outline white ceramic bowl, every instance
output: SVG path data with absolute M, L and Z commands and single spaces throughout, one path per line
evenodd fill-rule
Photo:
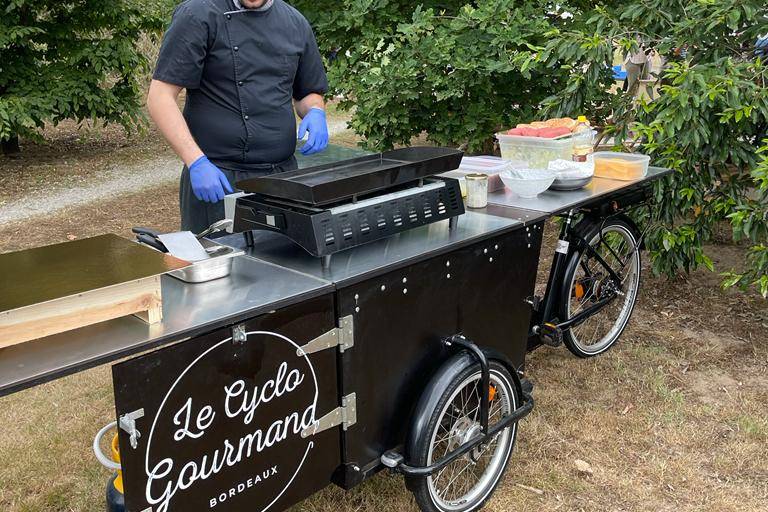
M 517 169 L 504 171 L 500 174 L 503 184 L 520 197 L 527 198 L 534 198 L 549 188 L 553 183 L 556 176 L 556 172 L 551 170 L 537 169 Z

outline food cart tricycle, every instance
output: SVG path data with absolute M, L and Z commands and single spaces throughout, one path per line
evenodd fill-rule
M 111 361 L 117 420 L 100 431 L 93 446 L 101 462 L 119 472 L 108 485 L 108 509 L 134 512 L 283 510 L 332 483 L 349 490 L 385 467 L 402 474 L 422 511 L 475 511 L 488 500 L 506 470 L 518 433 L 518 422 L 533 409 L 532 387 L 522 375 L 526 352 L 540 345 L 565 345 L 580 358 L 601 354 L 615 343 L 629 320 L 639 287 L 642 233 L 624 212 L 648 200 L 652 182 L 669 171 L 652 167 L 646 177 L 629 182 L 596 178 L 586 189 L 569 192 L 546 192 L 535 199 L 522 199 L 507 191 L 491 192 L 487 208 L 465 211 L 457 180 L 436 175 L 457 168 L 461 153 L 447 149 L 413 148 L 377 155 L 367 155 L 241 183 L 246 193 L 230 204 L 235 232 L 207 240 L 232 255 L 225 276 L 209 281 L 162 276 L 162 321 L 149 326 L 133 317 L 118 318 L 0 350 L 0 394 L 7 394 Z M 534 291 L 545 221 L 555 215 L 563 219 L 545 295 L 537 298 Z M 116 427 L 115 458 L 103 454 L 100 439 Z

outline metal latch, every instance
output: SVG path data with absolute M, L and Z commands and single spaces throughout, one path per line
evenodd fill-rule
M 335 409 L 314 422 L 312 425 L 302 430 L 301 437 L 305 438 L 335 427 L 341 425 L 345 431 L 350 427 L 356 424 L 357 419 L 356 414 L 356 393 L 352 393 L 342 398 L 342 406 Z
M 136 420 L 144 417 L 144 410 L 143 408 L 119 417 L 119 427 L 130 435 L 130 444 L 132 449 L 136 449 L 138 444 L 138 439 L 142 436 L 136 426 Z
M 297 350 L 297 356 L 302 356 L 307 355 L 338 346 L 341 353 L 354 346 L 354 319 L 352 315 L 343 317 L 339 321 L 340 327 L 331 330 L 319 336 Z

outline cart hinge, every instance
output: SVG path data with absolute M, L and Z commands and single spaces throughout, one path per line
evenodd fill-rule
M 130 444 L 132 449 L 136 449 L 138 445 L 138 439 L 142 436 L 136 425 L 136 421 L 144 416 L 144 410 L 143 408 L 124 415 L 119 417 L 119 427 L 130 435 Z
M 335 409 L 314 422 L 314 424 L 302 430 L 301 437 L 305 438 L 335 427 L 341 425 L 345 431 L 350 427 L 356 424 L 356 393 L 352 393 L 342 398 L 342 406 Z
M 354 317 L 350 315 L 339 319 L 339 323 L 340 327 L 335 328 L 321 335 L 297 350 L 297 356 L 303 356 L 338 346 L 341 353 L 354 346 Z
M 232 327 L 232 341 L 237 344 L 243 343 L 247 341 L 247 335 L 246 328 L 245 324 L 239 324 Z

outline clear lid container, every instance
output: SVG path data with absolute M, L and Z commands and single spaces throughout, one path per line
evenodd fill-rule
M 650 156 L 637 153 L 632 153 L 610 152 L 603 151 L 594 153 L 593 157 L 596 177 L 628 181 L 640 179 L 646 176 L 650 162 Z

